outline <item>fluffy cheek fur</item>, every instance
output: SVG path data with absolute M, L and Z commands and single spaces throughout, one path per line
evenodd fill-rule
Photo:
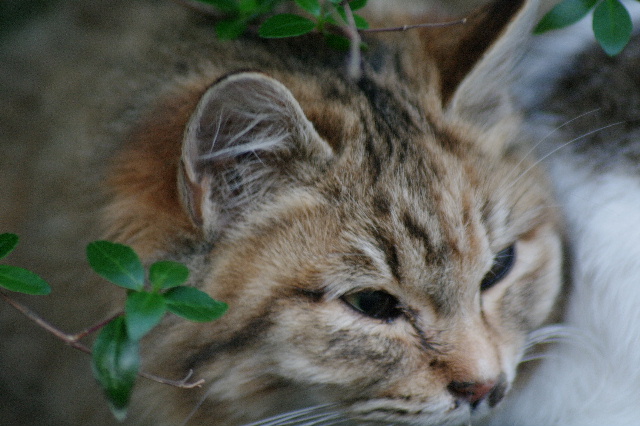
M 502 288 L 497 288 L 495 292 L 486 295 L 484 299 L 484 310 L 497 313 L 496 321 L 506 325 L 520 333 L 532 330 L 540 325 L 549 315 L 554 305 L 561 286 L 562 252 L 560 236 L 554 226 L 548 225 L 543 225 L 520 239 L 517 245 L 517 252 L 518 260 L 513 269 L 508 280 Z
M 245 260 L 245 268 L 225 262 L 226 254 L 215 262 L 215 274 L 205 280 L 219 284 L 215 296 L 247 309 L 236 309 L 212 325 L 176 324 L 172 337 L 180 336 L 180 342 L 167 342 L 169 347 L 181 347 L 190 353 L 188 366 L 211 384 L 206 394 L 200 395 L 182 406 L 199 407 L 196 416 L 224 418 L 231 413 L 242 413 L 249 418 L 263 416 L 280 410 L 321 403 L 339 403 L 353 418 L 400 422 L 418 421 L 422 416 L 431 423 L 435 418 L 450 419 L 468 415 L 468 407 L 461 408 L 447 390 L 447 384 L 459 378 L 505 374 L 507 383 L 513 380 L 527 332 L 541 323 L 550 310 L 559 286 L 559 240 L 552 225 L 544 225 L 522 238 L 517 245 L 519 261 L 504 281 L 480 297 L 481 313 L 472 305 L 455 318 L 434 320 L 428 327 L 430 333 L 436 330 L 433 349 L 425 347 L 424 337 L 405 319 L 386 322 L 365 317 L 337 298 L 315 294 L 313 286 L 319 279 L 317 268 L 331 262 L 330 247 L 290 252 L 286 266 L 274 261 L 272 254 L 285 249 L 291 232 L 298 233 L 304 225 L 300 224 L 285 232 L 272 225 L 271 237 L 261 234 L 261 245 L 249 238 L 242 244 L 236 243 L 230 259 L 241 255 Z M 321 217 L 311 217 L 319 242 L 335 231 Z
M 433 424 L 469 418 L 469 405 L 460 404 L 447 388 L 452 381 L 505 379 L 505 391 L 514 378 L 516 367 L 524 349 L 527 333 L 541 324 L 551 309 L 559 287 L 561 254 L 559 239 L 552 215 L 544 216 L 532 230 L 520 231 L 514 218 L 517 259 L 511 271 L 498 285 L 480 293 L 478 272 L 465 273 L 468 261 L 453 262 L 448 266 L 462 279 L 442 283 L 459 291 L 459 308 L 452 315 L 437 315 L 424 289 L 413 289 L 404 298 L 400 287 L 392 287 L 393 277 L 380 265 L 372 276 L 354 274 L 339 255 L 353 251 L 344 231 L 358 229 L 359 220 L 322 201 L 322 197 L 308 189 L 282 196 L 263 208 L 260 216 L 232 232 L 205 257 L 207 265 L 192 269 L 208 271 L 194 278 L 211 295 L 236 307 L 215 323 L 197 324 L 169 319 L 165 328 L 154 336 L 154 347 L 145 356 L 152 371 L 164 377 L 182 378 L 192 369 L 196 377 L 205 379 L 208 387 L 200 392 L 164 388 L 153 393 L 167 394 L 155 401 L 181 401 L 168 407 L 156 406 L 155 410 L 171 409 L 165 416 L 173 423 L 180 423 L 195 409 L 192 421 L 221 419 L 218 424 L 237 424 L 292 409 L 324 403 L 337 403 L 351 418 L 408 424 Z M 354 282 L 361 286 L 388 289 L 413 308 L 413 320 L 402 317 L 390 322 L 369 318 L 345 304 L 339 296 L 353 290 Z M 521 203 L 510 209 L 517 216 L 549 204 L 529 189 Z M 491 258 L 493 254 L 473 252 L 473 258 Z M 359 265 L 366 269 L 376 266 L 374 246 L 370 265 Z M 345 211 L 362 211 L 362 206 L 348 206 Z M 332 291 L 323 292 L 329 282 Z

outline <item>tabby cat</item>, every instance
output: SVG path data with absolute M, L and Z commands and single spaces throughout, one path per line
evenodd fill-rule
M 640 35 L 636 34 L 620 55 L 609 58 L 594 41 L 589 19 L 578 26 L 537 39 L 525 63 L 532 75 L 536 75 L 535 94 L 523 90 L 529 125 L 540 142 L 538 150 L 550 171 L 559 206 L 565 217 L 571 283 L 562 324 L 554 335 L 559 342 L 543 354 L 523 389 L 512 393 L 490 425 L 636 425 L 640 423 L 640 398 L 637 391 L 640 374 L 638 367 L 640 348 L 640 287 L 637 282 L 640 275 L 640 232 L 638 226 L 640 207 L 640 64 Z M 637 24 L 640 20 L 640 8 L 635 2 L 626 4 Z
M 19 160 L 27 156 L 39 166 L 30 173 L 48 177 L 32 206 L 26 206 L 21 189 L 2 198 L 11 204 L 2 214 L 12 231 L 58 239 L 60 261 L 66 260 L 65 237 L 74 248 L 95 235 L 94 209 L 100 205 L 105 238 L 132 245 L 147 262 L 169 258 L 186 263 L 192 271 L 191 284 L 230 304 L 229 313 L 215 323 L 191 323 L 169 315 L 143 342 L 143 369 L 163 377 L 205 379 L 204 388 L 186 390 L 146 381 L 139 382 L 131 411 L 136 423 L 234 425 L 280 415 L 268 424 L 348 424 L 417 425 L 466 424 L 499 404 L 510 388 L 532 332 L 541 326 L 552 310 L 560 288 L 561 250 L 558 221 L 548 184 L 527 149 L 506 89 L 521 46 L 536 18 L 536 0 L 498 0 L 471 14 L 464 25 L 368 36 L 358 80 L 346 75 L 344 53 L 329 49 L 314 35 L 287 41 L 268 41 L 248 36 L 233 42 L 216 42 L 210 22 L 175 5 L 151 1 L 87 2 L 60 6 L 58 36 L 42 44 L 39 61 L 55 56 L 41 77 L 30 68 L 19 47 L 34 41 L 23 39 L 2 54 L 40 85 L 35 98 L 21 98 L 31 110 L 33 124 L 5 132 L 8 157 L 2 176 L 18 188 L 24 176 Z M 124 298 L 119 291 L 85 290 L 108 305 Z M 87 313 L 86 296 L 71 287 L 76 299 L 66 302 Z M 24 153 L 10 144 L 26 138 L 42 143 Z M 42 223 L 35 229 L 19 208 L 37 210 Z M 20 76 L 4 84 L 18 93 Z M 8 92 L 13 115 L 21 117 L 19 107 Z M 36 27 L 48 35 L 51 23 Z M 31 261 L 38 255 L 28 252 L 22 258 Z M 84 422 L 80 414 L 66 423 Z M 434 21 L 430 17 L 413 18 L 416 22 Z

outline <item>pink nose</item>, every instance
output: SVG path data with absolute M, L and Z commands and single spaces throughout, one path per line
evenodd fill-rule
M 458 382 L 454 381 L 449 384 L 447 388 L 452 395 L 457 398 L 468 402 L 474 408 L 482 401 L 488 397 L 492 392 L 497 391 L 499 386 L 496 385 L 496 381 L 478 382 Z M 492 406 L 496 404 L 502 399 L 502 395 L 495 399 L 491 394 Z M 492 400 L 497 399 L 496 402 Z

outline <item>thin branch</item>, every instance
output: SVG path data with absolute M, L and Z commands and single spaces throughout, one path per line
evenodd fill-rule
M 116 318 L 123 315 L 124 313 L 123 311 L 119 311 L 119 312 L 82 331 L 73 335 L 66 335 L 70 338 L 75 341 L 79 340 L 100 330 L 110 322 Z
M 431 28 L 444 27 L 456 25 L 462 25 L 467 22 L 467 18 L 454 21 L 435 23 L 425 23 L 399 26 L 395 27 L 382 28 L 358 29 L 355 20 L 353 12 L 350 6 L 350 0 L 343 0 L 341 4 L 344 8 L 347 27 L 340 27 L 350 41 L 350 50 L 348 60 L 347 75 L 354 80 L 358 80 L 361 76 L 362 71 L 360 66 L 361 60 L 361 52 L 360 47 L 362 42 L 361 33 L 373 33 L 390 32 L 405 31 L 420 28 Z
M 86 353 L 91 354 L 91 349 L 79 342 L 72 336 L 65 333 L 52 325 L 30 309 L 15 300 L 2 291 L 0 291 L 0 297 L 36 324 L 67 344 L 74 348 Z
M 361 75 L 361 53 L 360 49 L 361 41 L 361 37 L 356 25 L 354 16 L 348 0 L 344 0 L 342 4 L 344 8 L 348 26 L 344 29 L 350 40 L 350 50 L 348 68 L 348 75 L 354 80 L 358 80 Z
M 469 18 L 463 18 L 458 20 L 445 22 L 433 23 L 425 23 L 405 25 L 392 27 L 357 29 L 354 22 L 348 22 L 348 28 L 353 28 L 348 30 L 342 26 L 344 32 L 348 31 L 347 35 L 350 39 L 354 39 L 352 33 L 353 29 L 359 34 L 364 33 L 397 32 L 420 28 L 434 28 L 458 25 L 462 25 L 466 23 Z M 218 19 L 228 18 L 230 16 L 223 13 L 214 7 L 197 0 L 171 0 L 176 4 L 201 14 Z M 349 21 L 353 21 L 353 12 L 349 6 L 350 0 L 344 0 L 342 3 Z
M 190 389 L 198 387 L 202 387 L 206 380 L 202 379 L 197 381 L 189 383 L 189 380 L 193 374 L 193 370 L 189 370 L 187 376 L 181 380 L 177 381 L 167 379 L 156 376 L 149 373 L 143 372 L 139 373 L 140 376 L 157 382 L 163 384 L 169 385 L 175 387 L 186 389 Z
M 80 339 L 99 330 L 115 318 L 124 314 L 121 312 L 117 313 L 93 326 L 92 326 L 81 332 L 73 335 L 65 333 L 57 328 L 27 307 L 14 299 L 4 292 L 0 290 L 0 297 L 30 320 L 68 345 L 87 354 L 92 354 L 92 350 L 88 347 L 78 341 Z M 187 376 L 181 380 L 177 381 L 167 379 L 148 373 L 142 371 L 137 374 L 147 379 L 155 381 L 159 383 L 181 388 L 188 389 L 199 387 L 204 383 L 203 379 L 190 383 L 188 381 L 194 372 L 190 370 Z
M 406 25 L 394 27 L 381 28 L 377 28 L 359 29 L 358 31 L 362 33 L 394 32 L 403 31 L 420 28 L 431 28 L 444 27 L 458 25 L 465 25 L 468 19 L 467 17 L 454 21 L 443 22 L 437 23 L 426 23 Z

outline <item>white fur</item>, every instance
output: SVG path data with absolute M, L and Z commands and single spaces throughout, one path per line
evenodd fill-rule
M 566 160 L 553 162 L 552 173 L 566 218 L 571 245 L 573 286 L 567 309 L 566 323 L 573 332 L 573 338 L 563 341 L 548 353 L 526 387 L 504 403 L 505 409 L 493 420 L 491 424 L 530 425 L 640 425 L 640 178 L 613 172 L 597 177 Z
M 539 108 L 543 102 L 551 93 L 557 80 L 564 75 L 578 55 L 588 47 L 595 43 L 592 26 L 592 19 L 591 14 L 577 23 L 561 30 L 551 31 L 544 34 L 531 37 L 527 53 L 518 68 L 518 78 L 515 84 L 514 92 L 520 104 L 529 110 Z M 640 3 L 636 1 L 623 1 L 630 14 L 637 30 L 640 23 Z
M 559 335 L 560 342 L 546 353 L 523 388 L 514 390 L 487 424 L 498 425 L 612 425 L 640 425 L 640 177 L 621 170 L 594 173 L 588 165 L 589 160 L 561 150 L 550 154 L 549 165 L 561 209 L 565 217 L 571 262 L 571 287 L 566 310 L 565 327 Z M 591 19 L 585 19 L 579 25 L 534 39 L 532 49 L 523 63 L 523 79 L 517 89 L 520 102 L 538 118 L 532 123 L 541 135 L 549 118 L 538 110 L 553 89 L 553 84 L 568 69 L 576 55 L 593 42 Z M 640 5 L 636 2 L 626 2 L 636 26 L 640 19 Z

